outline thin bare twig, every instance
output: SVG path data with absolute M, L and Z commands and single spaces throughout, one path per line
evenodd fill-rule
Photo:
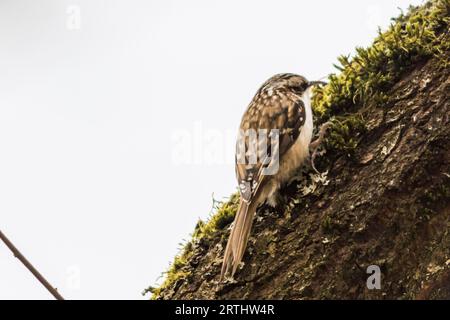
M 57 289 L 52 286 L 51 285 L 36 269 L 21 253 L 5 235 L 0 231 L 0 238 L 13 253 L 15 257 L 21 261 L 25 266 L 41 283 L 57 300 L 64 300 L 64 298 L 58 293 Z

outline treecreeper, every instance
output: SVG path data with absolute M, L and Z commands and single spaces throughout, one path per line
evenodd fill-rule
M 233 277 L 243 258 L 257 208 L 265 203 L 276 207 L 278 191 L 282 185 L 287 183 L 296 171 L 300 167 L 309 159 L 311 151 L 311 164 L 315 171 L 314 159 L 316 152 L 330 123 L 322 125 L 318 139 L 311 143 L 313 132 L 313 115 L 311 105 L 311 92 L 313 87 L 325 83 L 318 81 L 308 81 L 304 76 L 288 73 L 284 73 L 273 76 L 264 83 L 257 92 L 242 117 L 236 146 L 235 167 L 240 196 L 240 201 L 239 205 L 224 254 L 220 280 L 229 274 Z

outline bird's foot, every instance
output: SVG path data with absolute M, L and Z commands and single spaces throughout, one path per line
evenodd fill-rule
M 276 208 L 278 205 L 280 201 L 280 196 L 277 191 L 267 198 L 266 204 L 270 207 L 272 208 Z
M 270 212 L 274 212 L 278 214 L 279 212 L 283 212 L 283 208 L 285 207 L 287 203 L 285 198 L 284 198 L 280 192 L 275 192 L 275 193 L 268 197 L 267 201 L 264 203 L 267 205 Z
M 325 135 L 327 130 L 331 127 L 332 123 L 332 122 L 329 121 L 321 125 L 319 132 L 319 136 L 315 141 L 311 142 L 309 147 L 311 156 L 310 160 L 311 166 L 316 173 L 320 173 L 316 168 L 314 161 L 316 157 L 321 152 L 318 152 L 319 148 L 322 144 Z

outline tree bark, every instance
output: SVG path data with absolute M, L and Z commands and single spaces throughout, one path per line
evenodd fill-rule
M 322 158 L 331 157 L 332 161 L 320 167 L 322 171 L 328 170 L 327 183 L 317 183 L 315 191 L 307 195 L 298 188 L 298 180 L 282 190 L 287 203 L 277 210 L 263 207 L 258 210 L 243 266 L 237 273 L 234 281 L 218 284 L 220 266 L 228 230 L 224 230 L 210 241 L 199 241 L 186 268 L 190 276 L 179 280 L 162 290 L 158 298 L 165 299 L 425 299 L 450 299 L 450 179 L 449 70 L 440 68 L 438 59 L 431 58 L 420 63 L 403 77 L 390 91 L 390 102 L 386 105 L 371 105 L 360 108 L 367 127 L 352 156 L 341 155 L 335 158 L 325 153 Z M 369 289 L 366 282 L 369 276 L 367 269 L 372 264 L 381 269 L 381 289 Z

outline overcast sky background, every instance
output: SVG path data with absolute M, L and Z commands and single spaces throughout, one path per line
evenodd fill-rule
M 274 74 L 282 72 L 300 73 L 310 79 L 322 78 L 331 72 L 338 55 L 352 53 L 355 46 L 368 46 L 377 34 L 377 24 L 385 28 L 400 9 L 423 2 L 419 0 L 212 1 L 62 0 L 0 0 L 0 228 L 67 299 L 146 299 L 140 294 L 143 289 L 155 283 L 178 251 L 179 245 L 192 232 L 198 218 L 207 218 L 212 204 L 212 192 L 216 199 L 222 199 L 236 190 L 233 161 L 234 141 L 242 113 L 261 83 Z M 0 242 L 0 299 L 52 299 L 49 294 Z

